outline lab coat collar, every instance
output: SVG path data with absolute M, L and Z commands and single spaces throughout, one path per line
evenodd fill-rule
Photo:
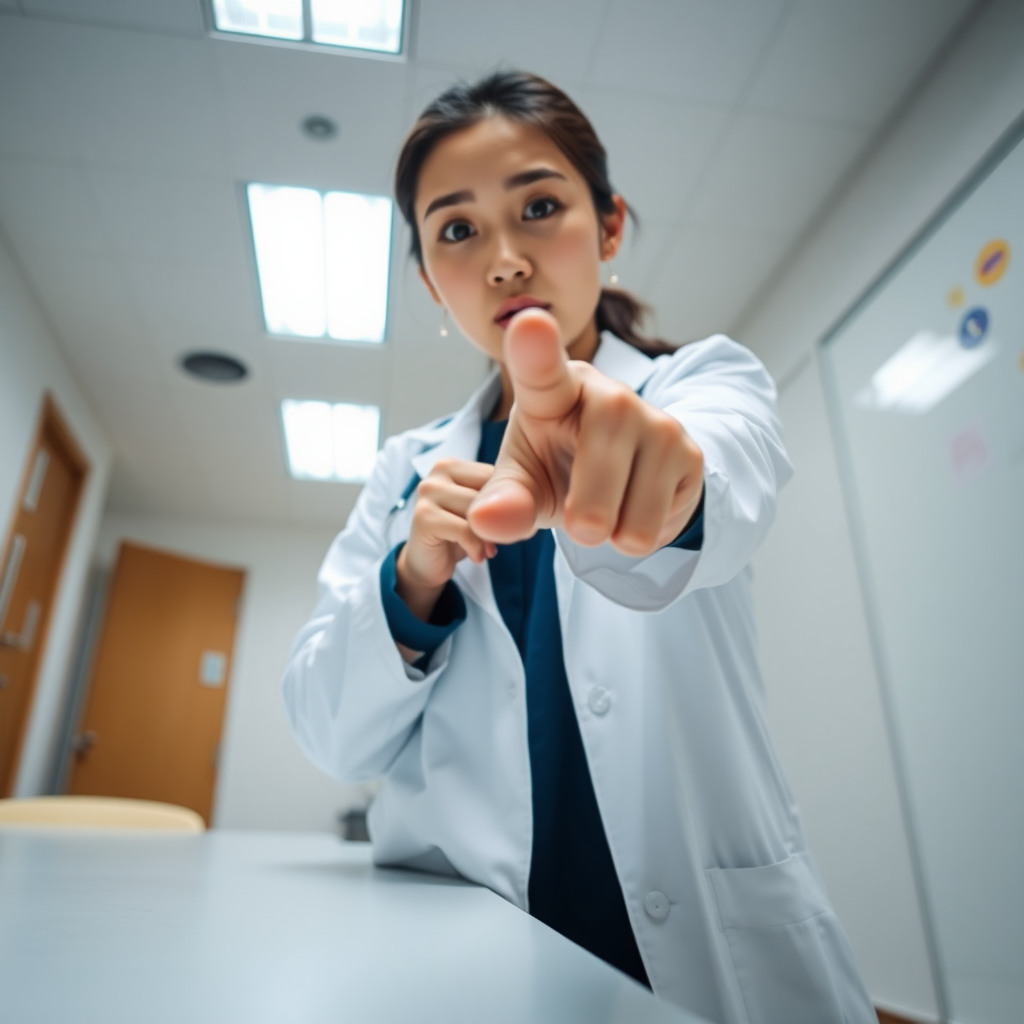
M 411 432 L 410 437 L 423 443 L 424 449 L 410 460 L 420 479 L 425 479 L 438 461 L 448 458 L 475 461 L 480 441 L 481 423 L 497 403 L 501 387 L 499 370 L 495 367 L 463 408 L 453 417 Z M 655 361 L 607 330 L 602 334 L 593 362 L 594 367 L 607 376 L 620 381 L 638 392 L 654 372 Z

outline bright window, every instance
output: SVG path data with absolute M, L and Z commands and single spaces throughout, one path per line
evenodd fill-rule
M 250 184 L 247 190 L 265 322 L 269 333 L 302 337 L 380 343 L 385 339 L 391 238 L 392 204 L 390 198 L 283 186 Z
M 218 31 L 245 34 L 397 55 L 401 52 L 404 9 L 404 0 L 212 0 L 213 22 Z
M 297 479 L 365 482 L 371 472 L 377 453 L 380 429 L 380 411 L 378 407 L 316 401 L 285 400 L 281 405 L 291 475 Z

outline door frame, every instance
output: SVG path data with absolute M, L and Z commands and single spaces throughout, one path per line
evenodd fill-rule
M 49 643 L 49 631 L 65 571 L 71 542 L 78 520 L 82 497 L 91 471 L 91 465 L 74 435 L 51 392 L 45 391 L 42 397 L 19 488 L 4 542 L 0 571 L 6 566 L 11 553 L 19 513 L 22 508 L 34 469 L 35 455 L 47 435 L 72 467 L 77 477 L 70 522 L 58 560 L 59 565 L 51 597 L 45 608 L 38 635 L 39 650 L 28 688 L 22 719 L 18 726 L 10 779 L 0 797 L 10 797 L 17 781 L 29 723 L 34 707 L 39 678 Z

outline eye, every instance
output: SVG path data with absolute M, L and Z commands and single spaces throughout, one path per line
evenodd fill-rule
M 561 208 L 561 203 L 551 197 L 542 197 L 530 201 L 525 208 L 523 214 L 523 220 L 535 220 L 544 219 L 551 216 Z
M 440 239 L 445 242 L 454 243 L 461 242 L 475 234 L 473 227 L 467 222 L 463 220 L 453 220 L 444 225 L 440 234 Z

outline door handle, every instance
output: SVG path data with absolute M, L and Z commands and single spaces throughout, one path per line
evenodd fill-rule
M 39 602 L 34 600 L 29 602 L 26 611 L 21 633 L 7 632 L 0 634 L 0 646 L 8 646 L 24 651 L 29 651 L 32 646 L 41 613 L 41 606 Z
M 92 747 L 98 743 L 99 738 L 96 732 L 92 730 L 88 730 L 73 737 L 71 746 L 72 750 L 79 759 L 83 758 L 88 754 Z

